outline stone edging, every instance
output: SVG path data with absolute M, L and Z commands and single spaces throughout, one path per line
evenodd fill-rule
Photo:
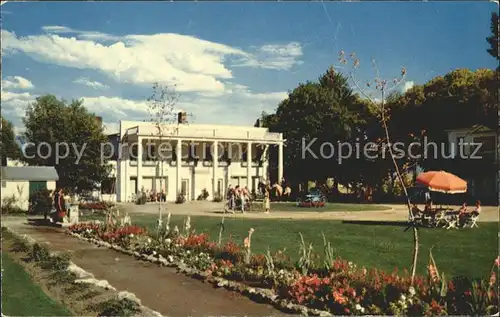
M 67 270 L 75 274 L 77 277 L 74 282 L 75 283 L 91 284 L 91 285 L 116 292 L 119 300 L 123 299 L 127 299 L 136 303 L 139 307 L 140 312 L 135 316 L 143 316 L 148 317 L 152 316 L 159 317 L 164 317 L 160 313 L 150 309 L 147 307 L 142 305 L 140 300 L 135 295 L 131 293 L 126 291 L 122 291 L 118 292 L 115 287 L 111 285 L 105 280 L 96 280 L 93 274 L 86 271 L 71 261 Z M 22 236 L 10 228 L 4 227 L 9 232 L 18 238 L 27 241 L 31 245 L 38 243 L 35 239 L 26 234 Z M 52 252 L 49 254 L 54 255 L 60 253 L 58 252 Z M 8 317 L 2 314 L 2 316 Z
M 169 259 L 163 258 L 162 256 L 156 257 L 125 249 L 117 245 L 113 244 L 97 239 L 84 237 L 78 233 L 69 232 L 70 235 L 77 238 L 100 246 L 109 248 L 131 256 L 153 263 L 169 267 L 176 268 L 182 273 L 188 276 L 208 282 L 218 287 L 223 287 L 229 290 L 237 292 L 253 300 L 258 299 L 281 309 L 300 314 L 304 316 L 319 316 L 324 317 L 335 316 L 329 312 L 316 309 L 312 309 L 302 305 L 292 303 L 284 299 L 279 299 L 277 295 L 272 291 L 268 289 L 250 287 L 244 284 L 218 277 L 211 276 L 202 271 L 189 267 L 181 261 L 177 261 L 173 258 Z

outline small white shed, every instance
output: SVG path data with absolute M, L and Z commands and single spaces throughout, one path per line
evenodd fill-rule
M 42 189 L 55 190 L 56 188 L 56 183 L 59 179 L 58 173 L 54 167 L 50 166 L 7 166 L 5 167 L 1 167 L 1 172 L 0 176 L 1 180 L 1 193 L 0 197 L 3 205 L 4 199 L 6 199 L 14 197 L 15 199 L 14 205 L 27 211 L 29 207 L 29 197 L 38 190 Z

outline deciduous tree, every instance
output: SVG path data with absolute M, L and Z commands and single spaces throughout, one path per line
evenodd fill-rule
M 26 127 L 26 141 L 35 146 L 27 146 L 22 159 L 31 165 L 50 166 L 55 167 L 59 175 L 58 187 L 67 189 L 74 193 L 80 193 L 97 188 L 102 180 L 108 176 L 110 170 L 106 160 L 101 158 L 101 145 L 106 143 L 107 139 L 103 132 L 103 128 L 97 120 L 94 114 L 88 112 L 83 104 L 83 100 L 75 100 L 68 104 L 63 100 L 58 100 L 54 95 L 46 95 L 37 98 L 35 102 L 28 106 L 25 117 L 23 121 Z M 47 142 L 48 146 L 42 146 L 43 142 Z M 67 148 L 62 144 L 68 144 Z M 59 150 L 59 160 L 57 154 Z
M 1 137 L 0 150 L 2 162 L 6 161 L 7 158 L 12 159 L 19 159 L 21 152 L 19 147 L 15 139 L 14 129 L 12 123 L 4 118 L 5 117 L 0 117 L 2 125 L 1 128 Z

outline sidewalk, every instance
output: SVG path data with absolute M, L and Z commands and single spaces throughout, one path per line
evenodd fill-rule
M 165 316 L 235 316 L 284 316 L 285 314 L 268 305 L 255 303 L 247 298 L 223 289 L 216 289 L 210 285 L 178 273 L 172 268 L 162 267 L 146 262 L 139 261 L 132 257 L 110 249 L 103 249 L 65 234 L 63 229 L 47 227 L 31 227 L 18 222 L 10 221 L 10 228 L 21 234 L 26 234 L 41 243 L 49 243 L 51 249 L 55 251 L 69 251 L 72 255 L 72 261 L 85 270 L 95 275 L 96 278 L 106 280 L 118 290 L 134 293 L 146 307 L 159 312 Z

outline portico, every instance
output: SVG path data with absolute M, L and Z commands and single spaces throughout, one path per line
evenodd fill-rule
M 153 123 L 145 122 L 121 121 L 120 126 L 121 148 L 117 166 L 117 201 L 130 201 L 134 194 L 142 190 L 147 191 L 166 192 L 168 201 L 174 201 L 181 192 L 188 200 L 195 200 L 205 189 L 209 194 L 208 200 L 212 200 L 216 196 L 224 196 L 228 184 L 246 186 L 250 191 L 256 190 L 259 179 L 269 179 L 268 170 L 268 154 L 270 147 L 278 147 L 278 179 L 283 178 L 283 151 L 284 141 L 281 133 L 270 133 L 267 128 L 243 127 L 215 125 L 179 124 L 165 126 L 161 137 Z

